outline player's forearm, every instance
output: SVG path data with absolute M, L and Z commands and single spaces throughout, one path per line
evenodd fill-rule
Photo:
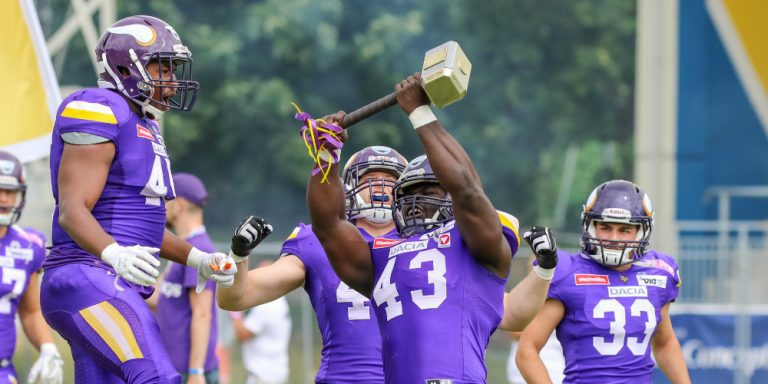
M 332 164 L 326 180 L 324 183 L 322 172 L 310 177 L 308 184 L 307 195 L 307 202 L 311 218 L 316 234 L 318 229 L 322 232 L 324 228 L 331 226 L 339 221 L 346 221 L 344 192 L 339 173 L 337 164 Z
M 676 338 L 672 338 L 661 345 L 654 345 L 653 352 L 657 363 L 662 371 L 673 384 L 690 384 L 691 380 L 684 360 L 679 342 Z
M 85 205 L 65 202 L 61 200 L 58 221 L 59 225 L 67 232 L 78 245 L 91 254 L 100 257 L 102 250 L 115 241 L 110 235 L 106 233 L 90 211 Z
M 166 229 L 164 233 L 160 254 L 161 257 L 185 266 L 187 262 L 187 258 L 192 247 L 189 243 L 175 235 L 173 233 Z
M 216 291 L 217 303 L 220 308 L 230 311 L 239 311 L 249 308 L 246 302 L 246 300 L 249 275 L 248 266 L 248 260 L 237 263 L 238 270 L 235 276 L 234 282 L 232 286 L 228 288 L 224 287 L 218 287 Z
M 212 313 L 210 310 L 206 311 L 202 310 L 193 310 L 190 328 L 190 343 L 189 368 L 204 368 L 209 342 Z
M 506 331 L 522 331 L 532 321 L 542 308 L 546 299 L 550 281 L 541 278 L 534 272 L 532 271 L 505 296 L 504 309 L 504 314 L 501 327 Z
M 19 313 L 20 322 L 25 333 L 31 344 L 35 346 L 35 348 L 39 350 L 40 346 L 45 343 L 53 343 L 53 337 L 51 331 L 43 317 L 42 312 L 39 310 L 29 313 Z
M 454 197 L 460 197 L 464 194 L 470 194 L 483 193 L 480 179 L 469 157 L 457 140 L 444 129 L 438 120 L 416 129 L 432 168 L 440 181 L 441 185 Z
M 515 362 L 527 384 L 553 384 L 545 366 L 539 355 L 539 351 L 532 346 L 525 346 L 521 344 L 518 347 L 517 354 L 515 358 Z

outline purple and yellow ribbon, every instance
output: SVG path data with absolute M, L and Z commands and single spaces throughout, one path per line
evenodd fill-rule
M 296 103 L 290 102 L 297 111 L 295 118 L 304 124 L 299 132 L 305 144 L 309 156 L 317 165 L 312 172 L 313 176 L 321 172 L 323 175 L 321 182 L 326 182 L 330 170 L 330 166 L 338 162 L 340 158 L 340 152 L 344 143 L 339 139 L 344 129 L 335 124 L 329 123 L 322 119 L 313 119 L 307 112 L 303 112 Z

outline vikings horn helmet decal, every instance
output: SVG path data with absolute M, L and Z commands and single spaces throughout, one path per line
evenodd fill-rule
M 99 73 L 99 87 L 115 89 L 140 106 L 147 116 L 157 121 L 165 111 L 155 105 L 159 105 L 167 108 L 188 111 L 194 106 L 200 83 L 192 80 L 192 53 L 183 43 L 174 28 L 162 20 L 151 16 L 138 15 L 125 18 L 116 22 L 102 35 L 95 51 L 97 58 L 97 66 Z M 152 61 L 172 69 L 173 76 L 151 77 L 146 67 Z M 168 88 L 173 96 L 166 99 L 152 101 L 152 95 Z

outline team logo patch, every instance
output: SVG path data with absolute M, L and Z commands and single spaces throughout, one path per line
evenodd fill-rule
M 388 248 L 398 244 L 404 240 L 397 239 L 379 238 L 375 238 L 373 244 L 373 249 Z
M 618 297 L 648 297 L 647 287 L 643 286 L 625 286 L 621 287 L 607 287 L 609 297 L 613 298 Z
M 423 250 L 427 248 L 429 240 L 425 240 L 411 242 L 407 242 L 395 245 L 390 249 L 389 256 L 390 258 L 396 255 L 408 252 L 417 251 Z
M 436 237 L 436 240 L 438 244 L 438 248 L 446 248 L 451 246 L 451 237 L 450 233 L 442 233 Z
M 575 274 L 575 285 L 610 285 L 609 279 L 607 275 L 589 274 Z
M 450 379 L 430 379 L 426 380 L 425 384 L 453 384 L 453 381 Z
M 0 160 L 0 171 L 4 174 L 9 175 L 13 172 L 15 168 L 15 164 L 13 161 L 7 160 Z
M 137 137 L 144 138 L 152 140 L 154 139 L 154 137 L 152 133 L 149 129 L 138 124 L 136 124 L 137 133 Z
M 661 288 L 666 288 L 667 282 L 667 276 L 661 275 L 636 275 L 637 279 L 638 285 L 643 286 L 655 286 Z

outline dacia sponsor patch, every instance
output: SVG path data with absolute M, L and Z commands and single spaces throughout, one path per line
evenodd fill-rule
M 16 259 L 20 259 L 28 262 L 33 259 L 33 249 L 23 248 L 9 247 L 5 247 L 5 255 L 12 258 Z
M 661 275 L 636 275 L 637 279 L 638 285 L 643 286 L 655 286 L 661 288 L 666 288 L 667 282 L 667 276 Z
M 403 240 L 399 239 L 379 238 L 375 238 L 373 244 L 373 249 L 388 248 L 393 246 L 402 242 Z
M 613 298 L 620 297 L 648 297 L 647 288 L 644 286 L 609 286 L 607 288 L 609 297 Z
M 394 246 L 390 249 L 389 256 L 390 258 L 396 255 L 408 252 L 417 251 L 423 250 L 427 248 L 429 240 L 425 240 L 410 242 L 401 243 Z
M 137 133 L 137 137 L 144 138 L 152 140 L 154 139 L 154 137 L 152 133 L 149 129 L 138 124 L 136 124 Z
M 576 285 L 610 285 L 609 279 L 607 275 L 591 274 L 574 274 Z

